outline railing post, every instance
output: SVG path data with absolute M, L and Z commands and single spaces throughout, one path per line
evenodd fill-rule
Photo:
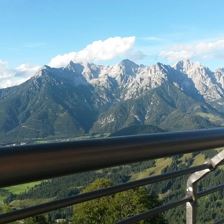
M 195 183 L 191 184 L 189 185 L 191 186 L 187 186 L 187 190 L 186 194 L 191 197 L 191 201 L 187 202 L 186 205 L 186 224 L 194 224 L 196 223 L 197 209 L 197 184 Z
M 194 224 L 196 223 L 197 207 L 197 182 L 200 180 L 210 172 L 213 168 L 211 165 L 211 168 L 208 168 L 201 171 L 198 171 L 190 175 L 187 181 L 187 184 L 186 195 L 191 197 L 191 199 L 190 201 L 186 203 L 186 224 Z
M 196 224 L 197 206 L 197 182 L 202 179 L 209 173 L 212 171 L 222 163 L 224 159 L 224 150 L 223 150 L 212 158 L 207 161 L 207 162 L 210 166 L 209 168 L 199 171 L 196 172 L 190 175 L 187 181 L 187 184 L 186 195 L 191 197 L 191 201 L 187 202 L 186 205 L 186 224 Z

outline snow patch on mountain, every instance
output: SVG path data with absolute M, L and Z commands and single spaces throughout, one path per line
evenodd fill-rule
M 134 99 L 145 94 L 148 91 L 158 87 L 165 83 L 170 83 L 174 85 L 186 94 L 195 98 L 203 98 L 207 101 L 212 102 L 221 99 L 224 95 L 224 69 L 219 69 L 213 72 L 208 68 L 198 63 L 192 62 L 189 60 L 183 60 L 172 66 L 166 65 L 159 63 L 149 66 L 139 65 L 127 59 L 126 59 L 115 65 L 105 66 L 107 65 L 98 65 L 91 63 L 84 62 L 82 63 L 70 62 L 66 67 L 58 68 L 52 68 L 48 66 L 45 66 L 36 73 L 36 78 L 44 74 L 50 74 L 56 77 L 60 76 L 78 85 L 91 85 L 99 95 L 99 101 L 106 102 Z
M 224 90 L 220 87 L 219 80 L 216 79 L 215 75 L 209 68 L 205 67 L 198 63 L 191 62 L 190 60 L 184 60 L 179 62 L 173 67 L 177 70 L 185 74 L 194 82 L 195 86 L 200 93 L 206 100 L 211 101 L 217 100 L 223 97 L 224 95 Z
M 217 81 L 221 86 L 224 90 L 224 68 L 219 68 L 221 69 L 217 69 L 214 74 Z

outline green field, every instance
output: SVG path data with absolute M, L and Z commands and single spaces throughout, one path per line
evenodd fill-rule
M 42 182 L 38 181 L 36 182 L 28 183 L 14 186 L 3 188 L 6 190 L 11 193 L 15 194 L 19 194 L 24 192 L 37 185 L 41 183 Z

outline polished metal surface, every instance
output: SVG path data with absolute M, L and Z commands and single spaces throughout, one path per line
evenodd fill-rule
M 0 173 L 0 187 L 8 186 L 32 181 L 41 180 L 74 173 L 93 170 L 136 162 L 179 154 L 193 152 L 224 146 L 224 129 L 220 129 L 201 130 L 182 132 L 166 133 L 146 135 L 99 139 L 71 142 L 50 144 L 30 145 L 1 148 L 0 153 L 0 162 L 1 166 Z
M 207 164 L 210 165 L 206 169 L 192 173 L 189 177 L 187 181 L 186 195 L 190 197 L 191 197 L 192 200 L 186 203 L 186 224 L 196 224 L 197 210 L 198 206 L 197 204 L 197 200 L 200 194 L 201 197 L 214 192 L 224 187 L 223 186 L 223 185 L 218 186 L 207 190 L 198 194 L 197 189 L 197 183 L 223 163 L 224 159 L 224 150 L 223 150 L 207 161 Z

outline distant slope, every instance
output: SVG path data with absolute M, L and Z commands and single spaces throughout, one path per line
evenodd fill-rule
M 0 137 L 1 141 L 7 140 L 11 142 L 19 142 L 34 138 L 44 138 L 48 136 L 63 137 L 76 136 L 83 135 L 91 126 L 96 116 L 96 112 L 93 103 L 91 88 L 89 88 L 85 85 L 80 85 L 78 86 L 70 80 L 71 77 L 63 77 L 58 77 L 56 74 L 52 75 L 48 68 L 43 70 L 41 76 L 31 79 L 19 86 L 9 89 L 6 95 L 0 99 Z
M 118 64 L 111 66 L 98 65 L 86 63 L 77 63 L 71 62 L 64 68 L 52 68 L 46 65 L 31 79 L 18 86 L 0 90 L 0 145 L 11 143 L 37 143 L 41 141 L 64 139 L 72 139 L 85 135 L 90 136 L 97 134 L 111 134 L 123 129 L 135 127 L 137 132 L 143 133 L 147 131 L 137 127 L 152 126 L 168 131 L 207 128 L 223 126 L 224 122 L 224 69 L 213 72 L 199 64 L 188 61 L 182 61 L 173 67 L 159 63 L 151 66 L 138 65 L 129 60 L 123 60 Z
M 111 137 L 118 136 L 124 136 L 131 135 L 144 134 L 155 133 L 159 133 L 164 132 L 164 130 L 159 128 L 155 126 L 149 125 L 144 125 L 140 126 L 136 125 L 135 126 L 131 126 L 126 128 L 121 129 L 115 132 L 110 135 Z
M 108 110 L 101 114 L 90 131 L 94 133 L 101 132 L 110 132 L 112 133 L 124 128 L 132 126 L 152 125 L 162 129 L 170 131 L 173 130 L 179 130 L 194 129 L 214 127 L 219 126 L 223 124 L 223 115 L 204 102 L 199 101 L 188 96 L 175 86 L 169 83 L 165 83 L 159 87 L 147 92 L 142 96 L 136 99 L 130 99 L 111 106 Z M 213 115 L 215 119 L 210 119 L 209 115 Z

